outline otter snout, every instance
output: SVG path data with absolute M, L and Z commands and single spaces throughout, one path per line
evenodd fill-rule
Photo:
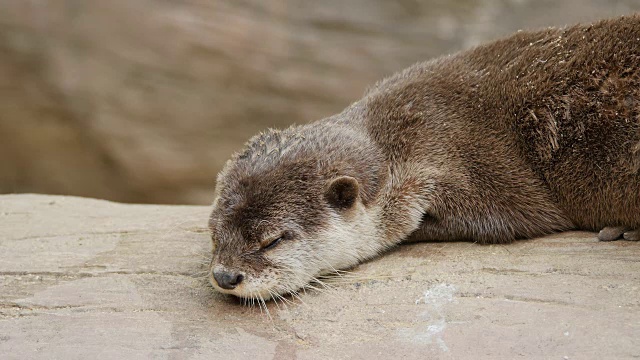
M 217 284 L 222 288 L 227 290 L 231 290 L 237 287 L 244 279 L 244 275 L 238 272 L 222 270 L 217 271 L 213 270 L 213 276 Z

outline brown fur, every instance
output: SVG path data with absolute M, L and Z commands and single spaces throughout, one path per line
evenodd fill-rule
M 244 152 L 232 158 L 219 178 L 211 224 L 215 244 L 214 261 L 257 272 L 270 265 L 258 244 L 264 226 L 284 227 L 297 233 L 291 241 L 300 241 L 323 228 L 333 215 L 349 219 L 349 211 L 330 203 L 341 194 L 327 194 L 332 180 L 342 175 L 355 179 L 358 199 L 367 209 L 381 209 L 376 222 L 381 244 L 387 247 L 402 241 L 444 240 L 467 240 L 485 243 L 503 243 L 571 229 L 598 230 L 607 227 L 618 229 L 605 232 L 603 240 L 622 236 L 637 240 L 640 220 L 640 16 L 630 16 L 559 29 L 551 28 L 535 32 L 523 32 L 461 53 L 418 64 L 377 84 L 360 100 L 340 114 L 318 122 L 281 131 L 270 131 L 253 138 Z M 254 254 L 251 260 L 238 260 L 241 254 Z M 351 191 L 345 191 L 349 205 Z
M 441 162 L 447 167 L 434 194 L 434 207 L 429 215 L 441 221 L 426 223 L 413 237 L 432 240 L 475 239 L 482 242 L 507 242 L 517 238 L 526 238 L 572 228 L 598 230 L 606 226 L 624 225 L 630 228 L 640 228 L 640 119 L 640 17 L 631 16 L 604 21 L 591 25 L 521 33 L 468 51 L 415 66 L 379 84 L 365 100 L 368 104 L 367 129 L 387 151 L 390 162 L 418 160 L 425 165 Z

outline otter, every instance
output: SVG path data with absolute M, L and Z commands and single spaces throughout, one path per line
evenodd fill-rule
M 634 15 L 583 25 L 523 32 L 461 52 L 420 63 L 377 83 L 359 100 L 337 115 L 315 122 L 282 130 L 268 130 L 250 139 L 245 148 L 228 161 L 218 176 L 209 224 L 213 243 L 210 280 L 216 290 L 243 298 L 270 298 L 299 290 L 319 276 L 353 266 L 403 242 L 468 240 L 484 244 L 506 243 L 569 230 L 599 231 L 599 240 L 640 240 L 640 16 Z

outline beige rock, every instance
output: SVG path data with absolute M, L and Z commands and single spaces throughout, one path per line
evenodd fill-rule
M 310 291 L 284 302 L 266 304 L 268 311 L 242 306 L 236 300 L 214 293 L 203 278 L 210 244 L 206 228 L 207 207 L 179 206 L 123 205 L 104 201 L 66 197 L 26 195 L 0 195 L 0 353 L 3 359 L 94 359 L 164 358 L 189 359 L 460 359 L 623 359 L 637 357 L 640 351 L 640 244 L 632 242 L 596 242 L 594 233 L 566 233 L 508 245 L 482 246 L 470 243 L 426 243 L 406 245 L 358 267 L 345 277 L 329 280 L 330 290 Z

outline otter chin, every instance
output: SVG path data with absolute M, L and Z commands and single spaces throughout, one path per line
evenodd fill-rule
M 640 17 L 634 15 L 583 25 L 524 32 L 459 53 L 415 65 L 376 84 L 364 96 L 341 113 L 319 121 L 282 130 L 268 130 L 250 139 L 244 148 L 227 162 L 217 179 L 210 225 L 213 245 L 210 279 L 217 291 L 245 298 L 266 299 L 297 291 L 324 274 L 351 267 L 405 241 L 472 241 L 484 244 L 511 242 L 568 230 L 598 231 L 599 240 L 640 240 L 640 46 Z

